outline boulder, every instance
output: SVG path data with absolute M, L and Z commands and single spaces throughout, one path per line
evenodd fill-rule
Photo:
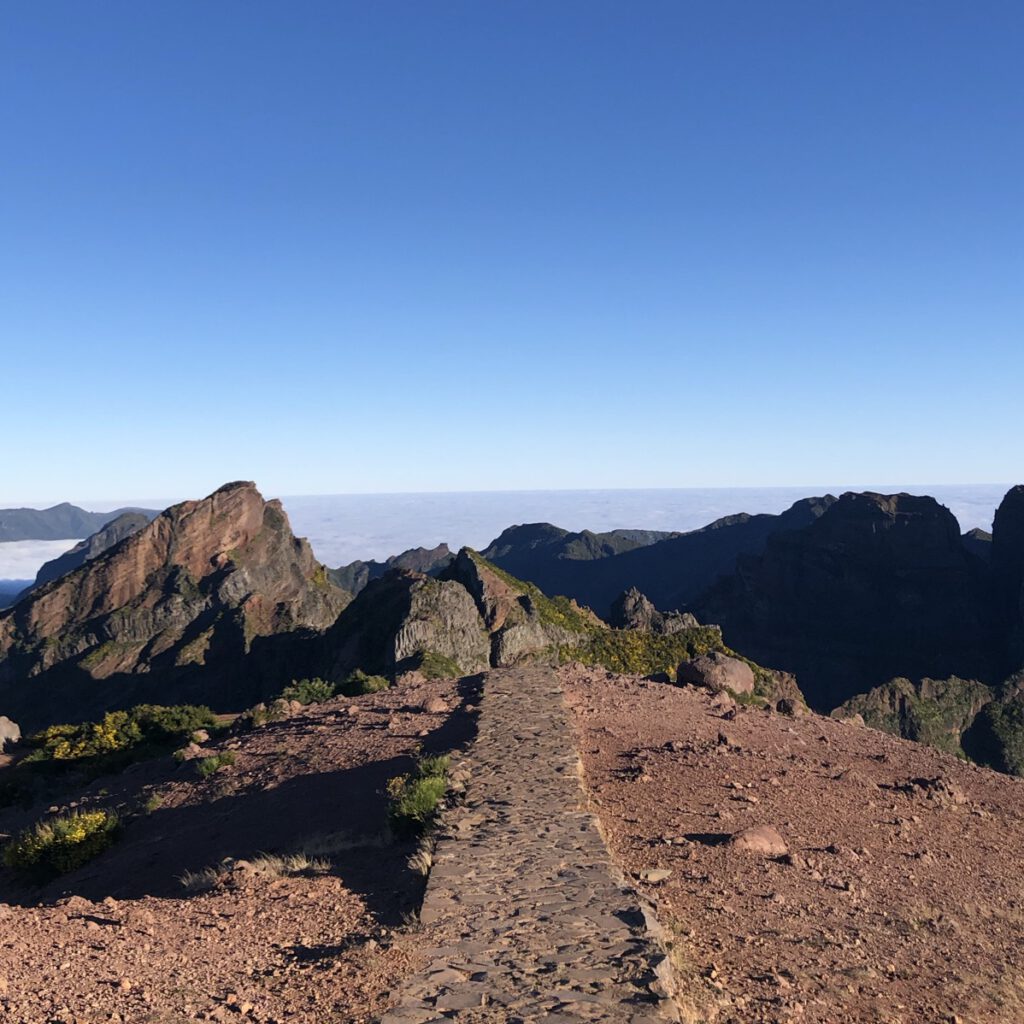
M 718 652 L 710 653 L 682 663 L 677 670 L 677 683 L 702 686 L 717 692 L 727 690 L 737 694 L 752 694 L 755 686 L 755 676 L 750 666 L 740 660 Z
M 6 716 L 0 716 L 0 753 L 3 753 L 6 748 L 17 743 L 21 738 L 21 731 L 19 726 Z
M 765 857 L 784 857 L 788 852 L 787 844 L 781 835 L 774 827 L 766 825 L 760 825 L 743 829 L 730 837 L 728 844 L 731 849 L 745 853 Z

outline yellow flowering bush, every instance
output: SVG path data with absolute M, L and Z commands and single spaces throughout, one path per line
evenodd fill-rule
M 40 821 L 24 831 L 4 848 L 3 861 L 6 866 L 40 878 L 48 878 L 71 871 L 92 859 L 113 843 L 118 825 L 117 815 L 107 810 L 76 812 Z
M 106 713 L 101 721 L 54 725 L 33 736 L 30 741 L 35 748 L 32 760 L 72 761 L 100 758 L 147 744 L 157 744 L 185 737 L 197 729 L 213 727 L 217 721 L 208 707 L 183 705 L 168 707 L 157 705 L 139 705 L 127 711 L 114 711 Z

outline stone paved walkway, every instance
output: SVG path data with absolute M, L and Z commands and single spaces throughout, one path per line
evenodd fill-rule
M 468 768 L 466 802 L 445 817 L 421 914 L 420 944 L 431 961 L 424 973 L 406 983 L 398 1006 L 383 1017 L 382 1024 L 424 1024 L 435 1021 L 571 1024 L 584 1021 L 648 1024 L 678 1019 L 656 973 L 665 956 L 649 933 L 637 898 L 620 885 L 592 816 L 583 809 L 575 747 L 556 672 L 533 667 L 490 672 L 485 681 L 477 739 L 461 764 Z

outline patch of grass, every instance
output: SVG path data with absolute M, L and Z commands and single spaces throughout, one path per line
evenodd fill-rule
M 295 680 L 281 691 L 280 698 L 287 701 L 296 701 L 303 705 L 307 705 L 319 703 L 329 700 L 335 695 L 336 685 L 319 678 Z
M 647 675 L 662 672 L 673 675 L 681 662 L 709 652 L 723 649 L 721 633 L 715 626 L 698 626 L 668 635 L 651 634 L 636 630 L 620 630 L 605 628 L 594 630 L 579 644 L 559 647 L 560 662 L 578 661 L 588 666 L 601 666 L 615 672 Z
M 143 805 L 143 809 L 146 814 L 150 814 L 156 811 L 163 805 L 164 799 L 160 794 L 154 793 L 149 796 Z
M 200 776 L 205 779 L 210 777 L 217 773 L 221 768 L 232 765 L 236 762 L 237 758 L 235 752 L 231 750 L 227 750 L 205 758 L 199 759 L 196 763 L 197 770 Z
M 462 677 L 462 670 L 458 663 L 451 658 L 429 650 L 420 652 L 415 657 L 412 667 L 419 672 L 427 679 L 433 680 L 438 679 L 450 679 Z
M 324 858 L 311 857 L 304 850 L 288 854 L 261 854 L 251 859 L 241 862 L 228 860 L 219 865 L 195 871 L 186 871 L 179 879 L 183 887 L 190 892 L 207 891 L 220 885 L 233 873 L 243 867 L 247 875 L 271 879 L 304 875 L 327 874 L 332 868 L 331 862 Z
M 370 675 L 358 668 L 350 674 L 341 685 L 340 692 L 347 696 L 356 696 L 386 691 L 390 686 L 389 680 L 381 675 Z
M 434 822 L 441 802 L 447 789 L 447 776 L 451 759 L 445 755 L 421 757 L 412 774 L 399 776 L 389 780 L 387 787 L 390 803 L 389 813 L 392 829 L 395 835 L 403 839 L 416 838 Z
M 117 816 L 109 810 L 76 812 L 40 821 L 27 829 L 5 847 L 2 857 L 5 865 L 39 880 L 44 880 L 69 872 L 91 860 L 114 843 L 119 824 Z

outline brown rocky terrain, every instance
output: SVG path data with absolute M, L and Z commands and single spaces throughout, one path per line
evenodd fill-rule
M 656 907 L 663 926 L 674 933 L 671 957 L 682 985 L 683 1020 L 729 1022 L 862 1022 L 866 1024 L 1003 1024 L 1024 1019 L 1024 991 L 1016 969 L 1024 943 L 1024 886 L 1018 869 L 1024 855 L 1024 793 L 1019 782 L 930 748 L 857 726 L 805 713 L 796 717 L 737 706 L 727 697 L 576 668 L 565 672 L 588 789 L 614 856 Z
M 473 695 L 471 686 L 408 677 L 400 688 L 309 707 L 253 731 L 205 742 L 197 756 L 233 750 L 236 760 L 204 780 L 191 759 L 180 764 L 169 756 L 137 765 L 120 775 L 97 778 L 86 790 L 52 794 L 52 809 L 114 807 L 126 823 L 115 845 L 90 864 L 38 890 L 0 869 L 0 1019 L 19 1024 L 217 1021 L 367 1022 L 383 1011 L 398 980 L 420 963 L 415 944 L 401 929 L 419 903 L 424 877 L 409 864 L 416 842 L 394 839 L 388 831 L 386 781 L 409 770 L 417 751 L 458 747 L 472 734 L 472 716 L 458 710 Z M 0 810 L 0 834 L 14 833 L 45 810 Z
M 319 632 L 332 624 L 349 597 L 331 583 L 306 541 L 295 538 L 279 502 L 265 502 L 252 483 L 227 484 L 206 499 L 176 505 L 79 568 L 35 590 L 14 607 L 0 614 L 0 707 L 25 727 L 73 717 L 89 717 L 104 709 L 150 700 L 173 704 L 191 696 L 237 710 L 252 702 L 261 671 L 277 665 L 267 637 L 284 637 L 279 647 L 293 649 L 302 631 Z M 247 659 L 256 647 L 261 657 Z

